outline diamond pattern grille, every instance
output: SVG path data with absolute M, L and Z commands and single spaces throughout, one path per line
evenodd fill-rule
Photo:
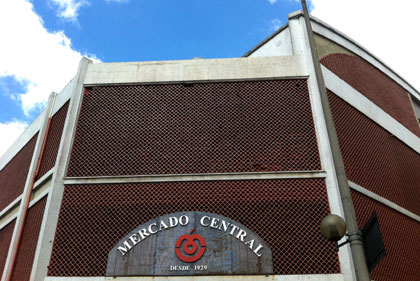
M 338 259 L 333 246 L 320 236 L 319 225 L 321 220 L 329 211 L 325 184 L 323 179 L 296 179 L 292 180 L 219 181 L 127 184 L 87 185 L 68 185 L 65 189 L 48 275 L 53 276 L 101 276 L 105 274 L 108 253 L 113 246 L 130 231 L 151 219 L 165 214 L 189 210 L 217 213 L 237 221 L 256 232 L 272 249 L 275 274 L 305 274 L 336 273 L 340 271 Z
M 419 241 L 420 233 L 420 223 L 413 220 L 406 216 L 355 191 L 351 191 L 359 224 L 361 227 L 365 224 L 374 210 L 377 212 L 382 233 L 387 253 L 387 256 L 372 270 L 371 279 L 379 281 L 417 281 L 420 277 L 420 245 Z
M 46 143 L 38 174 L 37 179 L 41 178 L 41 177 L 54 167 L 61 139 L 63 129 L 66 118 L 68 107 L 69 102 L 67 102 L 55 113 L 51 120 L 50 128 L 48 134 Z
M 68 176 L 107 176 L 153 174 L 175 174 L 264 171 L 297 170 L 320 170 L 320 164 L 306 80 L 300 79 L 287 80 L 226 82 L 183 84 L 118 86 L 99 86 L 86 89 L 83 101 L 68 172 Z
M 0 230 L 0 277 L 3 272 L 10 245 L 10 242 L 13 234 L 15 223 L 16 220 L 14 220 L 6 226 Z
M 352 181 L 389 200 L 405 208 L 420 216 L 420 155 L 388 132 L 342 100 L 331 92 L 329 92 L 329 97 L 334 120 L 345 165 L 348 178 Z
M 0 190 L 1 194 L 0 199 L 0 211 L 4 208 L 19 196 L 23 191 L 25 184 L 28 172 L 32 159 L 33 153 L 37 139 L 38 134 L 36 134 L 28 142 L 0 172 Z
M 420 137 L 420 128 L 412 105 L 407 91 L 378 69 L 362 59 L 358 57 L 345 54 L 331 54 L 321 58 L 321 63 L 354 88 L 398 121 L 415 134 Z
M 25 223 L 20 244 L 16 258 L 15 265 L 13 269 L 12 276 L 12 281 L 25 281 L 30 279 L 31 272 L 35 254 L 38 238 L 43 216 L 45 206 L 47 197 L 46 195 L 44 198 L 39 201 L 29 209 Z

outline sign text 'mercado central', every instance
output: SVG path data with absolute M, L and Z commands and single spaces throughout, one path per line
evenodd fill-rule
M 145 228 L 140 229 L 138 232 L 130 236 L 122 245 L 117 248 L 123 257 L 127 253 L 136 245 L 150 236 L 155 234 L 163 230 L 181 225 L 183 226 L 188 225 L 190 219 L 187 215 L 183 215 L 179 217 L 169 217 L 167 221 L 160 220 L 159 226 L 157 223 L 152 223 Z M 235 225 L 218 218 L 206 216 L 205 215 L 200 218 L 200 223 L 203 227 L 207 227 L 223 231 L 234 237 L 243 243 L 252 250 L 255 255 L 259 257 L 262 255 L 260 252 L 264 247 L 260 244 L 254 248 L 255 238 L 247 241 L 246 237 L 247 235 L 246 231 Z

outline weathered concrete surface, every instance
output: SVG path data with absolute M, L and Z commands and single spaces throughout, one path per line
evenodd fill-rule
M 295 77 L 306 76 L 305 69 L 300 55 L 290 56 L 262 57 L 252 58 L 214 59 L 167 61 L 139 62 L 117 63 L 97 63 L 89 65 L 84 85 L 127 83 L 166 82 L 183 81 L 219 80 L 240 79 L 251 79 L 281 77 Z
M 272 252 L 268 245 L 251 230 L 241 224 L 223 216 L 216 214 L 201 212 L 191 211 L 165 215 L 156 218 L 141 225 L 121 239 L 109 253 L 106 276 L 172 276 L 232 274 L 255 274 L 273 274 Z

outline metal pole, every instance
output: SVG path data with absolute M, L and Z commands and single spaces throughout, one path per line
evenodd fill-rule
M 324 113 L 328 136 L 331 147 L 333 161 L 338 182 L 338 186 L 342 202 L 343 210 L 347 226 L 353 260 L 356 276 L 358 281 L 371 281 L 366 262 L 362 239 L 360 230 L 358 226 L 347 177 L 345 172 L 344 163 L 342 157 L 330 107 L 318 55 L 316 49 L 315 42 L 306 3 L 306 0 L 301 0 L 308 38 L 316 77 L 321 99 L 322 106 Z

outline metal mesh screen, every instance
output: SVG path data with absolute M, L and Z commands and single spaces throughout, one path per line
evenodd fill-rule
M 41 177 L 54 167 L 61 139 L 63 129 L 66 118 L 68 107 L 69 101 L 62 106 L 60 110 L 56 112 L 52 118 L 44 151 L 41 161 L 40 167 L 37 179 L 41 178 Z
M 29 280 L 31 272 L 37 244 L 40 229 L 47 197 L 46 196 L 38 202 L 29 209 L 25 222 L 21 240 L 12 274 L 12 280 L 17 281 L 22 281 Z
M 165 214 L 189 210 L 217 213 L 237 221 L 254 231 L 270 246 L 273 252 L 274 270 L 276 274 L 303 274 L 336 273 L 340 271 L 338 259 L 333 246 L 320 236 L 319 225 L 321 219 L 330 212 L 324 179 L 296 179 L 291 180 L 225 181 L 124 184 L 94 185 L 68 185 L 65 189 L 48 275 L 53 276 L 101 276 L 105 274 L 108 252 L 119 240 L 136 227 L 154 218 Z
M 10 245 L 10 243 L 13 233 L 16 219 L 0 230 L 0 279 L 3 272 L 8 253 Z
M 364 60 L 358 57 L 345 54 L 331 54 L 321 58 L 321 63 L 354 88 L 361 93 L 378 106 L 397 120 L 415 134 L 420 137 L 420 128 L 410 100 L 408 92 L 382 72 Z
M 96 176 L 158 174 L 178 174 L 291 170 L 320 170 L 320 164 L 306 80 L 274 80 L 270 81 L 217 82 L 209 83 L 96 87 L 86 89 L 83 101 L 68 172 L 68 176 Z
M 349 105 L 331 92 L 329 92 L 330 103 L 348 178 L 352 181 L 393 202 L 419 215 L 420 215 L 420 155 L 404 144 L 394 136 L 372 121 L 357 110 Z
M 369 198 L 355 191 L 351 191 L 354 202 L 359 224 L 361 227 L 365 224 L 374 210 L 377 212 L 381 229 L 383 236 L 386 249 L 387 255 L 375 268 L 372 272 L 371 279 L 378 281 L 416 281 L 420 279 L 420 245 L 419 241 L 420 233 L 420 223 L 413 220 L 408 217 Z
M 28 172 L 32 158 L 34 149 L 37 139 L 38 134 L 35 135 L 14 157 L 0 172 L 0 190 L 1 194 L 0 199 L 0 210 L 4 208 L 19 196 L 23 191 L 25 184 Z

